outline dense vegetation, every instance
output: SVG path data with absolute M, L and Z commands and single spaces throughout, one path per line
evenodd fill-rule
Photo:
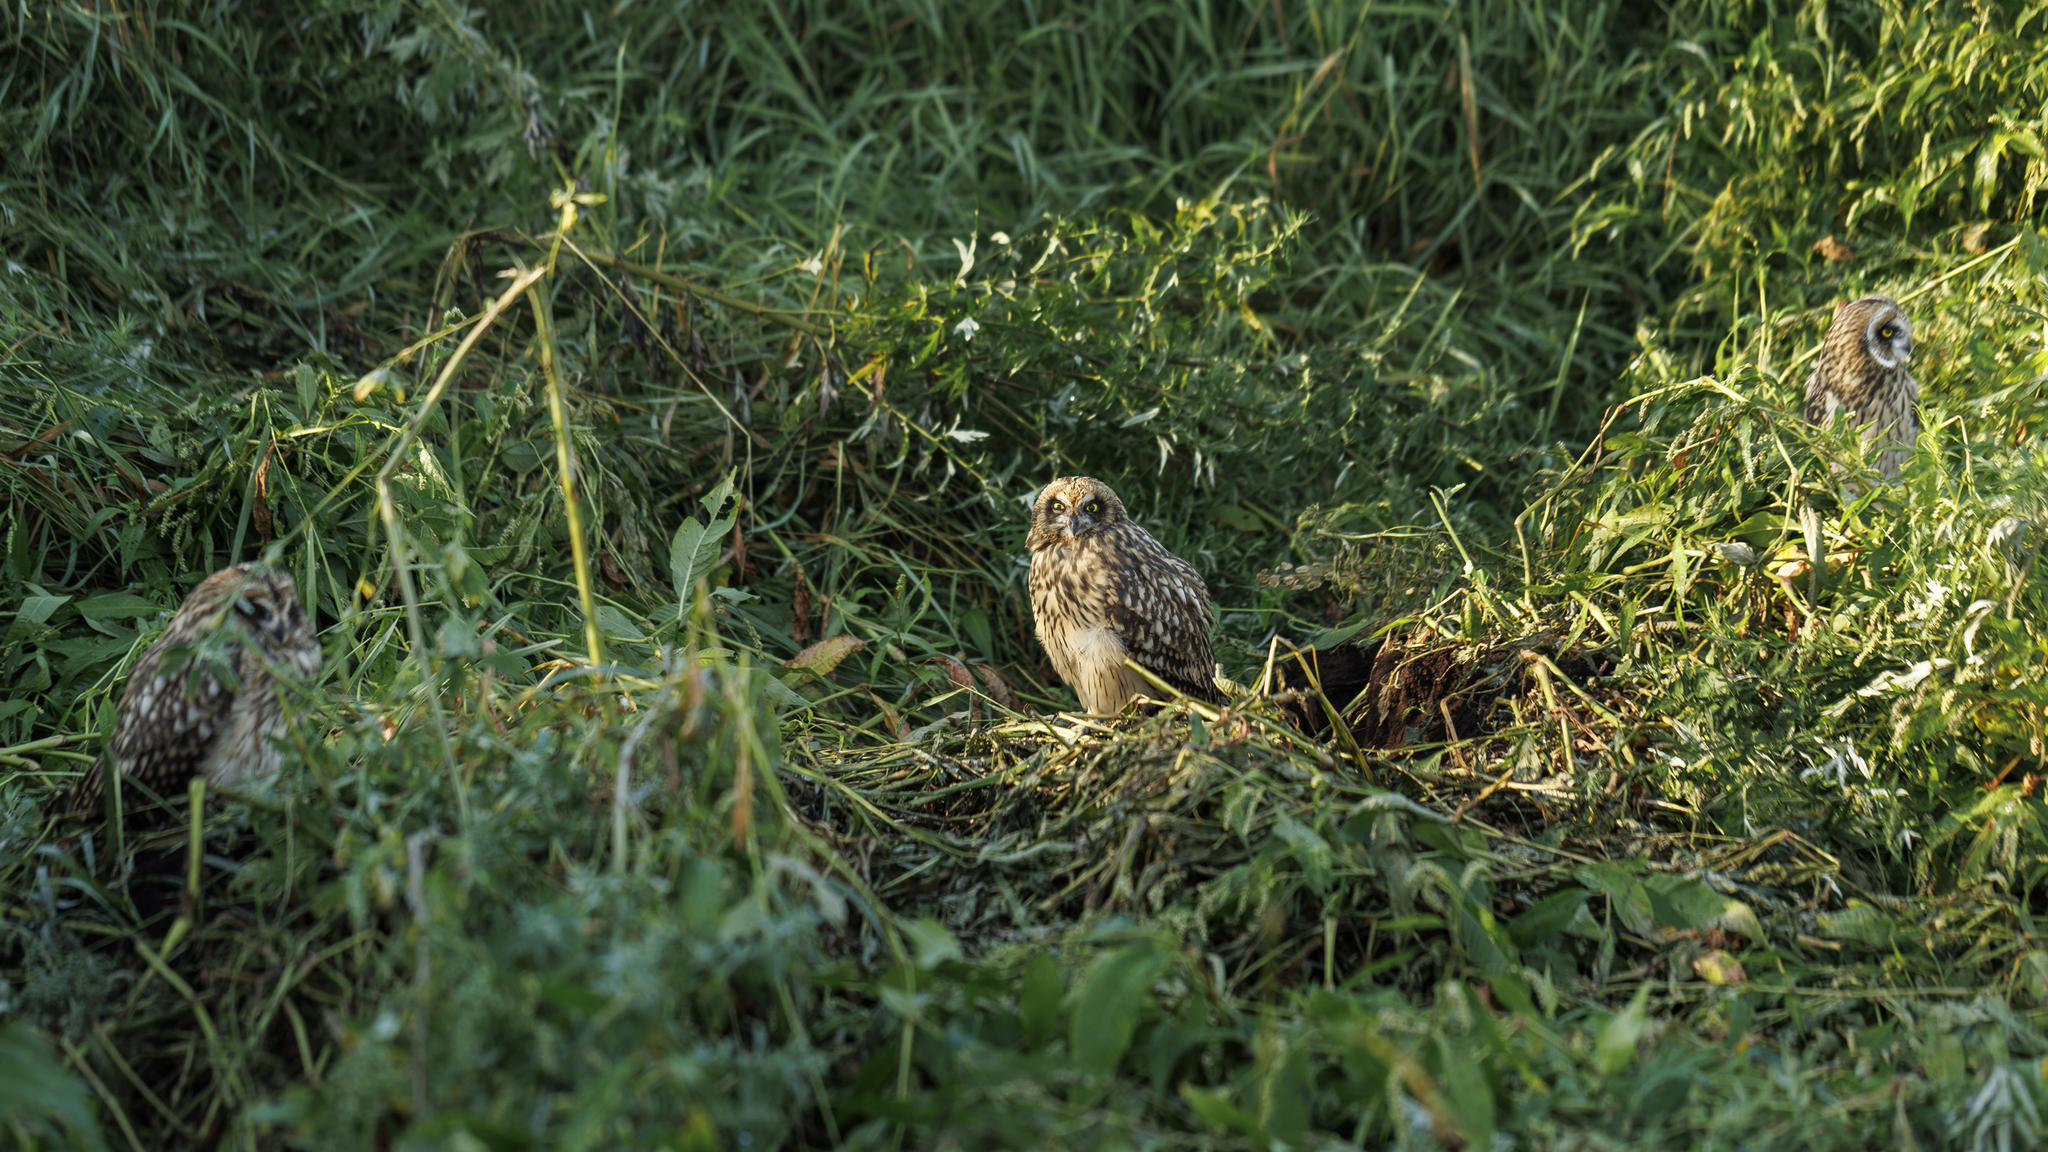
M 2037 1141 L 2047 1094 L 2044 765 L 2048 373 L 2048 15 L 2026 3 L 1263 3 L 537 3 L 17 4 L 0 13 L 0 426 L 7 622 L 0 669 L 0 1138 L 18 1147 L 2019 1147 Z M 206 572 L 257 558 L 289 569 L 323 630 L 326 672 L 295 690 L 285 773 L 153 825 L 60 816 L 62 794 L 102 749 L 124 673 Z M 1061 473 L 1096 474 L 1210 582 L 1232 702 L 1074 730 L 1051 715 L 1073 703 L 1031 638 L 1022 554 L 1028 496 Z M 1915 314 L 1925 435 L 1900 484 L 1853 486 L 1859 446 L 1798 420 L 1799 386 L 1837 299 L 1893 293 Z M 1337 729 L 1281 676 L 1370 641 L 1403 665 Z

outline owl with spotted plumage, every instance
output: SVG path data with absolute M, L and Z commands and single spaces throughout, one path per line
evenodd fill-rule
M 117 710 L 117 726 L 106 756 L 74 788 L 70 800 L 71 811 L 87 815 L 102 802 L 107 765 L 162 796 L 171 794 L 196 775 L 223 786 L 276 772 L 281 758 L 269 739 L 284 726 L 276 675 L 310 679 L 322 665 L 319 645 L 291 578 L 282 572 L 246 566 L 223 569 L 199 584 L 184 600 L 161 638 L 138 660 L 126 683 Z M 191 657 L 169 672 L 164 667 L 172 649 L 188 649 Z M 224 659 L 233 682 L 218 674 Z
M 1920 431 L 1917 411 L 1918 387 L 1909 369 L 1913 346 L 1911 322 L 1898 303 L 1885 295 L 1871 295 L 1839 307 L 1806 386 L 1804 416 L 1809 423 L 1825 427 L 1840 413 L 1860 428 L 1865 446 L 1898 445 L 1878 453 L 1875 464 L 1886 480 L 1896 479 Z
M 1085 712 L 1115 715 L 1136 696 L 1158 691 L 1125 661 L 1137 664 L 1187 697 L 1220 704 L 1210 639 L 1212 620 L 1208 590 L 1199 574 L 1132 520 L 1113 490 L 1092 477 L 1061 477 L 1046 484 L 1036 499 L 1027 543 L 1031 554 L 1029 583 L 1037 635 L 1062 680 L 1074 688 Z

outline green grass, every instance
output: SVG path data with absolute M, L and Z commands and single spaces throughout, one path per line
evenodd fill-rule
M 21 6 L 0 23 L 0 427 L 7 621 L 0 657 L 0 1138 L 17 1147 L 1488 1147 L 2020 1147 L 2038 1139 L 2048 958 L 2033 919 L 2048 864 L 2041 800 L 2048 256 L 2038 218 L 2048 77 L 2040 14 L 2018 5 L 1541 4 L 1196 4 L 408 6 Z M 1277 635 L 1302 644 L 1386 635 L 1424 669 L 1457 660 L 1488 679 L 1456 740 L 1419 715 L 1405 748 L 1317 742 L 1272 698 L 1180 709 L 1080 738 L 1044 717 L 1073 703 L 1032 639 L 1021 562 L 1029 493 L 1063 472 L 1097 474 L 1211 584 L 1225 672 L 1257 685 Z M 295 692 L 284 776 L 152 830 L 53 815 L 112 729 L 115 690 L 183 593 L 214 567 L 259 557 L 290 569 L 322 628 L 327 671 Z M 1844 497 L 1855 442 L 1798 422 L 1799 385 L 1836 299 L 1881 289 L 1909 302 L 1927 433 L 1900 483 Z M 588 192 L 560 248 L 561 190 Z

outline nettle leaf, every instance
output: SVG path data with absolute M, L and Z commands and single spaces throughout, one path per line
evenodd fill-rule
M 1142 1009 L 1151 1001 L 1150 989 L 1155 979 L 1172 960 L 1171 954 L 1161 951 L 1152 941 L 1141 941 L 1113 951 L 1096 961 L 1077 997 L 1069 1022 L 1069 1048 L 1072 1059 L 1082 1070 L 1105 1076 L 1114 1071 L 1131 1044 Z
M 1571 923 L 1592 893 L 1585 888 L 1567 888 L 1550 894 L 1509 922 L 1507 931 L 1518 948 L 1528 948 L 1546 942 L 1560 933 Z
M 1655 927 L 1655 915 L 1648 892 L 1633 868 L 1625 864 L 1604 862 L 1580 865 L 1574 873 L 1585 886 L 1609 896 L 1625 928 L 1639 935 L 1646 936 L 1653 934 Z
M 1747 904 L 1724 895 L 1702 882 L 1671 876 L 1659 876 L 1646 879 L 1644 886 L 1658 922 L 1673 928 L 1692 930 L 1720 927 L 1740 934 L 1758 943 L 1764 942 L 1765 934 L 1760 922 Z

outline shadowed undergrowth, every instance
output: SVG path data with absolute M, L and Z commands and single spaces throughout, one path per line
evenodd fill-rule
M 2019 1146 L 2040 1129 L 2042 733 L 2044 242 L 2036 220 L 2047 65 L 2019 6 L 1509 5 L 734 5 L 497 11 L 331 2 L 275 12 L 176 4 L 10 11 L 0 61 L 0 454 L 6 485 L 0 720 L 0 1132 L 20 1147 L 1286 1147 Z M 327 671 L 293 690 L 285 773 L 127 832 L 51 814 L 111 731 L 121 678 L 197 578 L 256 557 L 289 569 L 322 629 Z M 1022 543 L 1030 494 L 1063 473 L 1098 475 L 1211 584 L 1230 702 L 1079 726 L 1031 635 Z M 1914 312 L 1926 434 L 1899 484 L 1847 496 L 1857 443 L 1797 420 L 1798 387 L 1836 299 L 1882 289 Z

